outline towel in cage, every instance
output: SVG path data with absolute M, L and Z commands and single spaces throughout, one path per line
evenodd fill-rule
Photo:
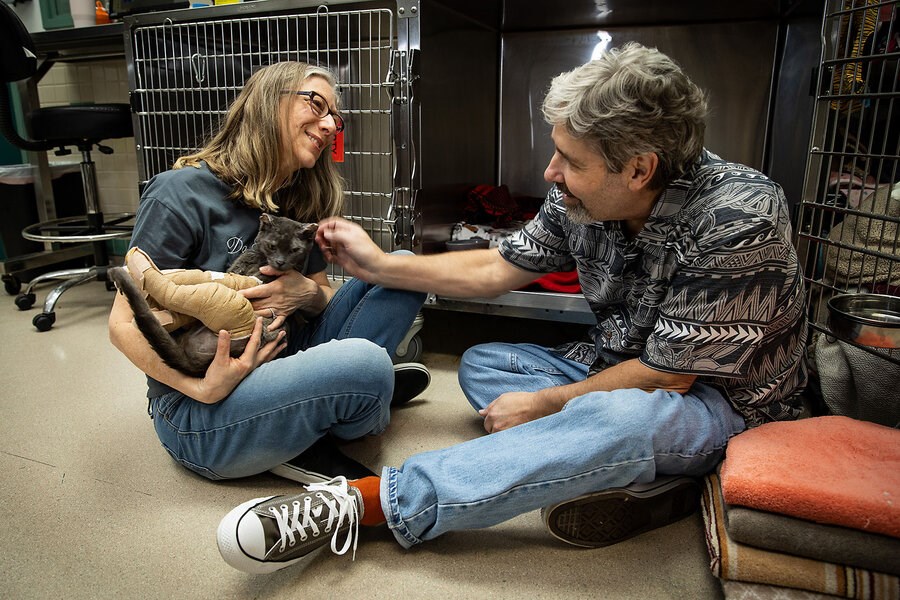
M 900 239 L 897 223 L 883 217 L 900 218 L 900 183 L 893 186 L 884 185 L 879 186 L 860 201 L 858 209 L 872 216 L 848 214 L 843 221 L 832 228 L 828 238 L 833 244 L 828 247 L 825 269 L 826 280 L 839 288 L 860 287 L 872 292 L 895 288 L 900 290 Z M 875 255 L 876 252 L 895 256 L 893 260 Z
M 826 335 L 818 335 L 812 349 L 822 397 L 829 413 L 896 428 L 900 427 L 900 400 L 896 392 L 897 383 L 900 379 L 900 364 L 895 364 L 873 353 Z M 900 350 L 889 350 L 890 355 L 900 358 Z
M 830 194 L 835 198 L 834 204 L 838 206 L 845 207 L 858 208 L 862 198 L 873 192 L 876 188 L 875 180 L 870 176 L 859 176 L 852 173 L 831 173 L 828 186 Z
M 451 241 L 457 241 L 473 239 L 480 239 L 489 240 L 489 247 L 496 247 L 504 238 L 521 229 L 525 222 L 512 221 L 509 228 L 500 228 L 483 225 L 475 225 L 464 222 L 454 224 L 451 231 Z M 574 294 L 581 291 L 580 282 L 577 270 L 546 274 L 521 289 L 532 291 L 548 291 Z
M 465 221 L 454 224 L 451 231 L 451 241 L 478 239 L 488 240 L 490 247 L 496 247 L 505 238 L 522 228 L 528 219 L 533 218 L 541 202 L 540 198 L 520 197 L 513 200 L 506 185 L 496 186 L 482 184 L 469 190 L 464 210 Z M 545 291 L 578 294 L 581 290 L 577 270 L 572 270 L 566 272 L 548 273 L 521 289 L 532 291 Z
M 497 227 L 486 225 L 474 224 L 463 221 L 453 224 L 451 231 L 451 241 L 460 241 L 474 239 L 483 239 L 489 242 L 490 247 L 497 247 L 502 240 L 520 229 L 526 223 L 519 221 L 510 221 L 508 227 Z

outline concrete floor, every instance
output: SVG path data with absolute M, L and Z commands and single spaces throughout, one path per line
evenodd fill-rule
M 409 551 L 401 549 L 386 529 L 368 529 L 362 534 L 356 560 L 325 554 L 305 572 L 288 569 L 266 576 L 250 576 L 227 567 L 216 550 L 215 531 L 221 517 L 234 506 L 250 498 L 295 490 L 297 484 L 268 475 L 221 483 L 208 482 L 175 464 L 160 446 L 146 411 L 144 376 L 108 343 L 105 320 L 114 295 L 94 282 L 66 292 L 57 306 L 57 324 L 48 332 L 38 332 L 31 323 L 48 288 L 38 289 L 38 307 L 21 313 L 8 295 L 0 309 L 0 473 L 0 598 L 139 598 L 143 599 L 222 598 L 515 598 L 702 599 L 723 597 L 718 581 L 711 575 L 699 513 L 677 523 L 605 549 L 584 550 L 558 543 L 545 532 L 536 511 L 490 529 L 453 533 Z M 392 423 L 385 435 L 348 444 L 346 452 L 377 470 L 382 464 L 399 465 L 409 454 L 438 448 L 484 434 L 457 385 L 457 354 L 426 352 L 423 360 L 433 372 L 433 383 L 420 398 L 394 412 Z

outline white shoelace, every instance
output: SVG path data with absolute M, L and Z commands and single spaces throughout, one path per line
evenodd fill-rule
M 287 546 L 293 546 L 297 543 L 295 533 L 299 535 L 300 541 L 306 541 L 311 533 L 314 537 L 320 535 L 319 523 L 323 520 L 322 511 L 328 510 L 324 533 L 335 532 L 331 539 L 331 548 L 334 553 L 340 555 L 345 554 L 352 544 L 354 561 L 357 546 L 359 519 L 358 497 L 351 492 L 345 477 L 340 476 L 327 483 L 305 485 L 309 493 L 313 493 L 323 503 L 313 507 L 311 495 L 305 496 L 302 504 L 298 499 L 289 504 L 280 504 L 280 511 L 274 507 L 269 508 L 277 523 L 281 540 L 280 552 Z M 338 549 L 338 533 L 346 518 L 350 526 L 342 548 Z

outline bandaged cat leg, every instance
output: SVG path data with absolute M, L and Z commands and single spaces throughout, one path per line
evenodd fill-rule
M 198 270 L 177 270 L 170 272 L 161 272 L 147 255 L 137 248 L 132 248 L 126 257 L 127 268 L 139 287 L 162 308 L 171 312 L 173 324 L 183 325 L 190 321 L 184 317 L 195 318 L 214 331 L 224 329 L 230 332 L 235 339 L 249 336 L 256 321 L 251 302 L 235 291 L 259 285 L 259 280 L 254 277 Z M 166 330 L 173 330 L 178 327 L 167 326 Z
M 170 333 L 197 321 L 193 318 L 186 314 L 174 313 L 161 307 L 144 289 L 143 272 L 148 269 L 158 269 L 146 253 L 136 247 L 129 250 L 125 257 L 125 267 L 146 300 L 152 314 L 165 330 Z M 168 272 L 181 271 L 179 269 L 166 271 Z

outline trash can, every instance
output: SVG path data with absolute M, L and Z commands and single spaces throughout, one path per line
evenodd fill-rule
M 30 164 L 0 165 L 0 260 L 43 250 L 43 243 L 26 240 L 21 235 L 22 229 L 39 221 L 34 185 L 34 180 L 37 175 L 37 167 Z M 79 163 L 60 163 L 50 165 L 51 176 L 57 217 L 60 218 L 84 214 L 85 203 Z

